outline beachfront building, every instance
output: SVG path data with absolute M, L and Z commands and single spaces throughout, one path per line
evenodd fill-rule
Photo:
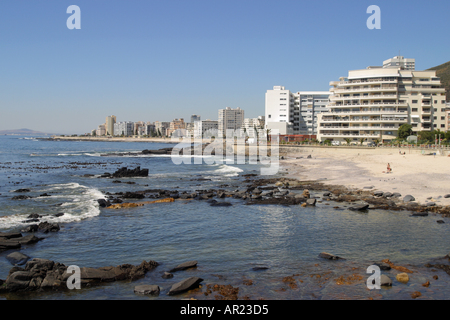
M 102 136 L 106 135 L 106 128 L 105 130 L 106 125 L 104 124 L 100 124 L 102 125 L 99 125 L 97 130 L 96 131 L 96 136 Z
M 311 136 L 317 134 L 318 119 L 318 115 L 329 110 L 328 109 L 330 91 L 301 91 L 294 93 L 289 90 L 286 90 L 284 86 L 274 86 L 272 90 L 267 90 L 265 98 L 265 128 L 271 130 L 278 130 L 281 135 L 306 135 Z
M 247 134 L 249 138 L 255 138 L 256 132 L 256 131 L 261 130 L 263 130 L 265 126 L 265 116 L 260 116 L 257 118 L 245 118 L 243 123 L 242 130 Z
M 134 135 L 134 122 L 129 121 L 125 121 L 123 122 L 119 122 L 114 124 L 114 135 L 117 136 L 130 136 Z
M 233 109 L 228 107 L 225 109 L 219 109 L 218 118 L 218 129 L 219 135 L 224 136 L 226 135 L 227 130 L 234 130 L 232 131 L 240 130 L 244 122 L 244 110 L 239 108 Z
M 218 134 L 218 121 L 216 120 L 211 120 L 207 119 L 209 120 L 202 120 L 194 122 L 193 133 L 193 137 L 196 138 L 205 138 L 216 137 Z
M 194 114 L 192 115 L 191 116 L 191 122 L 192 124 L 196 122 L 196 121 L 200 121 L 201 120 L 201 116 L 200 115 L 196 115 Z
M 182 137 L 186 135 L 186 125 L 183 118 L 179 118 L 181 119 L 175 119 L 171 122 L 167 131 L 167 136 L 173 136 L 171 135 L 175 132 L 177 137 Z
M 105 126 L 106 134 L 107 135 L 111 136 L 114 135 L 114 126 L 116 122 L 116 116 L 112 115 L 107 117 L 106 118 Z
M 444 118 L 445 116 L 445 131 L 449 131 L 450 129 L 450 102 L 446 104 L 445 114 Z
M 383 64 L 383 68 L 401 68 L 404 70 L 415 70 L 415 59 L 407 59 L 402 56 L 396 56 L 392 58 L 384 61 Z
M 167 136 L 167 130 L 168 130 L 170 126 L 170 122 L 166 122 L 156 121 L 154 123 L 155 127 L 155 131 L 158 136 Z
M 368 67 L 367 69 L 350 71 L 347 77 L 341 77 L 339 81 L 331 81 L 329 112 L 321 114 L 319 118 L 318 138 L 321 142 L 326 140 L 337 141 L 364 142 L 389 142 L 397 138 L 397 130 L 402 124 L 411 123 L 413 132 L 424 131 L 432 131 L 436 129 L 445 130 L 445 91 L 435 71 L 424 71 L 406 70 L 401 67 Z

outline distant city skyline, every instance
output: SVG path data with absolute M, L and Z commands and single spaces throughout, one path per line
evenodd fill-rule
M 50 0 L 44 2 L 4 0 L 0 2 L 0 42 L 2 46 L 0 88 L 0 130 L 27 128 L 43 132 L 67 134 L 81 134 L 89 132 L 105 121 L 106 116 L 115 115 L 118 121 L 169 122 L 176 118 L 189 119 L 194 113 L 204 119 L 217 120 L 217 109 L 242 108 L 247 119 L 264 115 L 266 91 L 280 85 L 295 91 L 329 91 L 329 82 L 338 79 L 349 70 L 362 69 L 398 55 L 416 59 L 416 70 L 424 70 L 449 61 L 450 44 L 442 38 L 442 31 L 448 29 L 449 0 L 426 2 L 377 1 L 349 0 L 344 2 L 324 1 L 274 1 L 198 0 L 136 1 L 112 0 L 107 2 Z M 365 24 L 370 15 L 365 11 L 374 3 L 381 8 L 381 29 L 369 30 Z M 81 8 L 81 29 L 69 30 L 65 24 L 69 16 L 66 11 L 71 4 Z

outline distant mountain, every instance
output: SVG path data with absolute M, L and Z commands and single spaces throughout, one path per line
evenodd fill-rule
M 442 83 L 446 90 L 446 101 L 450 101 L 450 61 L 436 67 L 428 69 L 429 70 L 436 70 L 436 75 L 441 78 L 441 83 Z
M 0 135 L 51 135 L 51 134 L 24 128 L 25 129 L 6 130 L 0 130 Z

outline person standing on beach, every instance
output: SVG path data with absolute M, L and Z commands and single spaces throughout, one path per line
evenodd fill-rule
M 392 170 L 389 163 L 388 162 L 387 169 L 387 173 L 390 173 Z

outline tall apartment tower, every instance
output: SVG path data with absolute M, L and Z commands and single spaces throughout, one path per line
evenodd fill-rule
M 233 130 L 235 131 L 241 129 L 244 122 L 244 110 L 240 109 L 239 107 L 235 109 L 231 109 L 229 106 L 225 109 L 219 109 L 218 122 L 218 131 L 221 136 L 225 136 L 227 130 Z
M 201 120 L 201 116 L 200 115 L 196 115 L 195 114 L 191 115 L 191 124 L 196 123 L 194 122 L 199 121 Z
M 267 90 L 265 98 L 265 117 L 266 129 L 278 130 L 281 135 L 317 135 L 317 118 L 318 114 L 328 111 L 327 104 L 328 106 L 330 92 L 326 91 L 302 91 L 294 93 L 288 90 L 283 86 L 274 86 L 272 90 Z
M 106 135 L 114 136 L 114 125 L 116 122 L 116 116 L 112 115 L 112 116 L 105 117 L 107 118 L 106 119 L 105 125 Z
M 441 86 L 440 78 L 436 77 L 436 71 L 424 71 L 406 70 L 402 67 L 368 67 L 368 69 L 349 71 L 348 77 L 343 77 L 338 81 L 331 81 L 329 112 L 322 114 L 319 118 L 319 130 L 318 139 L 322 141 L 327 139 L 340 141 L 348 139 L 359 142 L 363 139 L 368 142 L 376 140 L 383 142 L 389 142 L 396 138 L 398 129 L 403 124 L 408 123 L 412 125 L 412 130 L 416 132 L 421 131 L 431 131 L 435 129 L 445 130 L 445 89 Z

